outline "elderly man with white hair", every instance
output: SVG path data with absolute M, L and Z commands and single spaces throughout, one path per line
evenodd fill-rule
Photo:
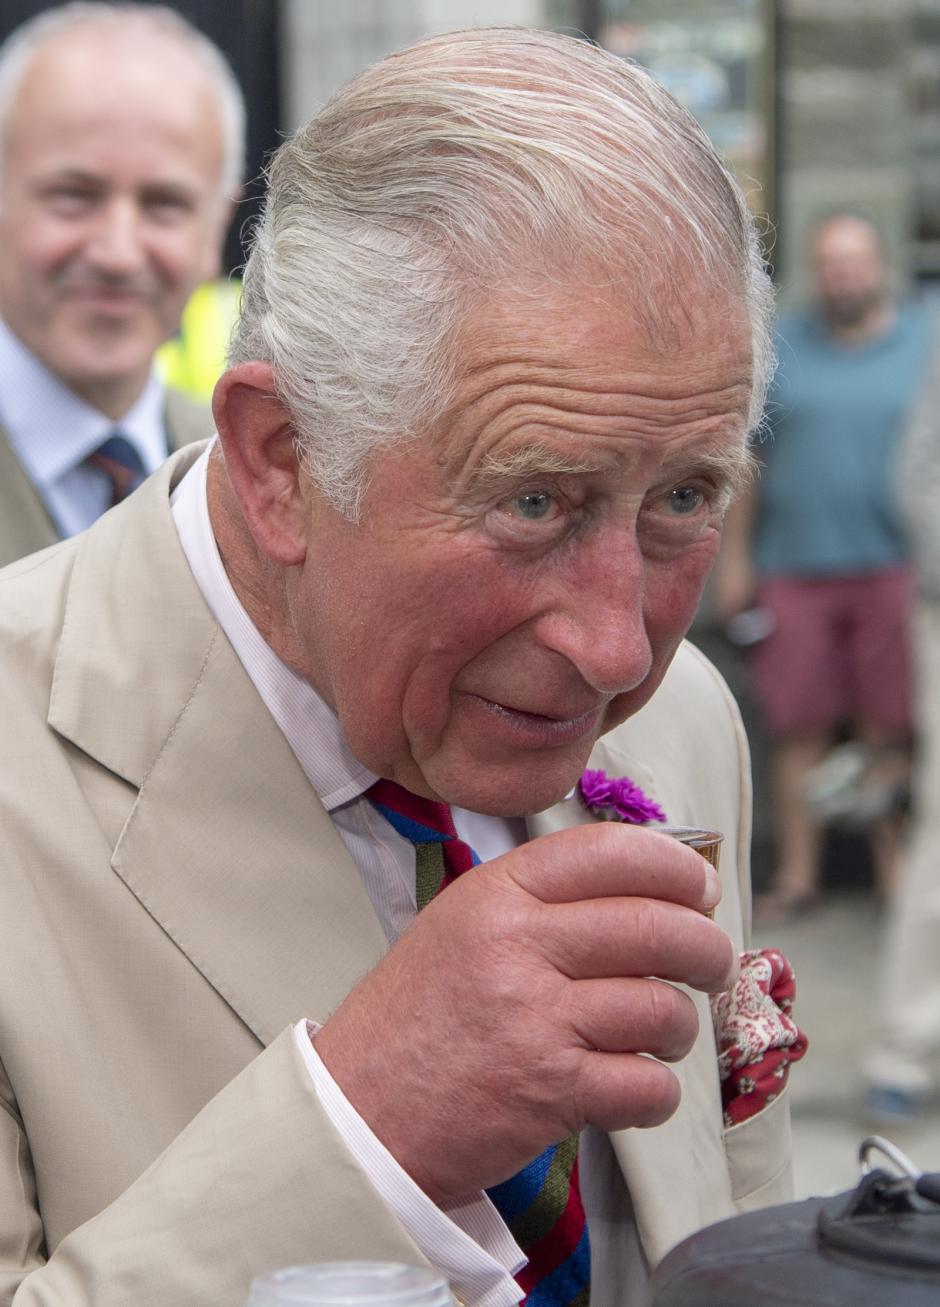
M 245 110 L 236 78 L 215 45 L 166 6 L 75 2 L 44 11 L 15 30 L 0 49 L 0 565 L 82 530 L 159 465 L 171 450 L 212 434 L 211 415 L 161 383 L 153 369 L 154 351 L 178 330 L 183 307 L 198 284 L 218 274 L 223 241 L 242 179 Z
M 683 639 L 718 547 L 723 511 L 744 475 L 770 366 L 770 292 L 744 201 L 695 122 L 643 71 L 571 38 L 523 30 L 482 29 L 430 38 L 362 72 L 278 152 L 251 258 L 231 365 L 215 390 L 218 441 L 180 454 L 82 537 L 0 572 L 0 675 L 6 764 L 0 773 L 0 1061 L 0 1299 L 20 1304 L 238 1304 L 255 1274 L 278 1265 L 351 1257 L 435 1264 L 464 1304 L 643 1303 L 651 1266 L 681 1237 L 717 1217 L 789 1196 L 786 1035 L 766 1084 L 742 1076 L 719 1018 L 748 933 L 749 778 L 741 721 L 719 676 Z M 721 878 L 695 850 L 645 825 L 652 818 L 724 832 Z

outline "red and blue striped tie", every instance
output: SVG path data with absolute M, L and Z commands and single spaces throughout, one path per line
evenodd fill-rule
M 590 1250 L 587 1226 L 580 1193 L 577 1134 L 545 1150 L 514 1177 L 486 1191 L 529 1261 L 516 1278 L 525 1295 L 526 1307 L 587 1307 L 590 1283 Z M 379 779 L 365 795 L 393 827 L 416 846 L 416 897 L 419 910 L 458 876 L 481 862 L 476 854 L 457 834 L 449 805 L 415 795 L 393 782 Z
M 147 473 L 142 458 L 133 444 L 117 430 L 84 460 L 87 465 L 103 473 L 110 483 L 111 497 L 109 507 L 113 507 L 120 503 L 146 479 Z

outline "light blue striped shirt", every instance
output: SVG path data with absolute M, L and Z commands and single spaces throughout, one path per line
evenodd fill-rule
M 168 449 L 165 419 L 165 388 L 153 373 L 138 400 L 118 423 L 88 405 L 56 377 L 0 319 L 0 421 L 14 451 L 61 534 L 66 537 L 88 528 L 111 503 L 111 485 L 105 474 L 82 463 L 117 428 L 135 446 L 149 474 L 167 458 Z

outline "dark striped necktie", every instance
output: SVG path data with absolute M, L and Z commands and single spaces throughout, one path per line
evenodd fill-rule
M 525 1294 L 526 1307 L 587 1307 L 590 1283 L 590 1250 L 587 1226 L 580 1191 L 578 1164 L 578 1135 L 549 1147 L 514 1177 L 486 1191 L 528 1260 L 516 1279 Z M 419 910 L 458 876 L 481 861 L 473 850 L 458 836 L 449 805 L 417 796 L 391 781 L 378 780 L 365 795 L 393 827 L 416 846 L 416 897 Z
M 84 460 L 88 465 L 108 477 L 111 489 L 110 508 L 119 503 L 141 484 L 147 475 L 143 461 L 133 444 L 119 432 L 115 432 Z

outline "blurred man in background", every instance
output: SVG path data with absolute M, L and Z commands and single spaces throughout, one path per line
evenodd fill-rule
M 767 612 L 770 633 L 754 647 L 754 683 L 773 740 L 771 764 L 778 862 L 771 889 L 755 906 L 765 921 L 786 917 L 812 903 L 818 893 L 823 823 L 807 802 L 807 782 L 844 730 L 866 747 L 866 792 L 876 878 L 883 893 L 890 893 L 898 867 L 899 823 L 895 802 L 906 782 L 910 728 L 908 626 L 911 585 L 907 541 L 894 493 L 894 465 L 908 410 L 921 381 L 930 335 L 927 315 L 916 307 L 899 305 L 892 296 L 886 259 L 875 227 L 866 218 L 847 212 L 827 216 L 811 232 L 810 249 L 815 301 L 807 312 L 782 318 L 778 330 L 779 367 L 768 408 L 769 436 L 759 452 L 763 466 L 749 494 L 734 507 L 727 524 L 716 586 L 717 607 L 728 619 L 754 603 Z
M 241 181 L 245 111 L 235 78 L 218 49 L 172 10 L 161 7 L 75 3 L 45 12 L 17 29 L 0 49 L 0 564 L 83 529 L 160 464 L 170 450 L 212 432 L 210 416 L 164 388 L 153 373 L 153 352 L 177 329 L 185 302 L 198 284 L 218 274 L 222 244 Z

